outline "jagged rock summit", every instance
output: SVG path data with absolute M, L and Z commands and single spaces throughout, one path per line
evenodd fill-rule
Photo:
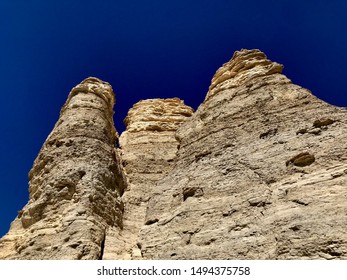
M 29 175 L 30 200 L 11 225 L 10 231 L 0 241 L 0 259 L 347 259 L 347 145 L 344 139 L 347 132 L 347 110 L 330 105 L 318 99 L 307 90 L 294 84 L 281 73 L 283 66 L 269 60 L 260 50 L 241 50 L 219 69 L 214 76 L 205 100 L 195 112 L 178 98 L 145 100 L 138 102 L 129 112 L 125 121 L 127 128 L 118 139 L 112 120 L 114 96 L 110 85 L 95 78 L 88 78 L 72 90 L 55 127 L 44 144 Z
M 259 50 L 247 50 L 243 49 L 243 50 L 235 52 L 231 60 L 218 69 L 212 79 L 206 99 L 219 92 L 223 90 L 237 87 L 249 81 L 258 77 L 267 76 L 272 74 L 281 73 L 283 69 L 283 65 L 271 61 L 267 59 L 266 55 Z

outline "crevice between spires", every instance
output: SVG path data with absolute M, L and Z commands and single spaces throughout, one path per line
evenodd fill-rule
M 100 244 L 100 251 L 99 260 L 102 260 L 103 258 L 105 246 L 106 235 L 106 231 L 105 229 L 103 236 L 103 237 Z

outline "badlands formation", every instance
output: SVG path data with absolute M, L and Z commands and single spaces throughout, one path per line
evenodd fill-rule
M 260 50 L 242 50 L 235 53 L 231 60 L 223 65 L 215 74 L 205 100 L 195 112 L 178 98 L 142 100 L 133 106 L 125 120 L 126 130 L 118 137 L 113 121 L 114 94 L 110 85 L 96 78 L 88 78 L 72 89 L 53 130 L 45 142 L 29 174 L 29 200 L 12 223 L 9 231 L 0 241 L 0 259 L 347 259 L 347 118 L 347 110 L 330 105 L 318 99 L 306 89 L 294 84 L 281 73 L 283 66 L 269 60 Z

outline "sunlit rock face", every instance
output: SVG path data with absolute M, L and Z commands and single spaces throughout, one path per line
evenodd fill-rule
M 102 247 L 104 242 L 106 229 L 111 226 L 119 230 L 122 226 L 122 212 L 123 208 L 121 197 L 125 187 L 125 180 L 122 176 L 114 145 L 118 137 L 113 124 L 113 118 L 114 94 L 110 85 L 95 78 L 88 78 L 72 89 L 66 102 L 61 111 L 60 117 L 53 130 L 43 145 L 39 154 L 29 174 L 29 201 L 12 224 L 9 233 L 0 240 L 0 257 L 10 259 L 99 259 L 102 254 Z
M 307 90 L 293 83 L 281 73 L 284 66 L 270 60 L 260 50 L 240 50 L 214 74 L 204 101 L 195 112 L 179 98 L 141 100 L 130 109 L 125 120 L 126 130 L 118 139 L 112 120 L 114 96 L 110 85 L 95 78 L 88 78 L 72 90 L 55 127 L 44 144 L 29 174 L 30 196 L 28 204 L 21 210 L 11 226 L 10 232 L 0 240 L 0 259 L 347 259 L 347 143 L 345 139 L 347 131 L 347 110 L 330 105 L 318 99 Z
M 128 182 L 127 187 L 122 198 L 124 203 L 123 226 L 123 232 L 115 232 L 109 231 L 106 237 L 106 243 L 104 257 L 106 259 L 142 259 L 141 249 L 138 243 L 139 231 L 145 223 L 145 219 L 148 201 L 153 194 L 156 193 L 156 183 L 172 170 L 175 165 L 177 152 L 179 147 L 179 143 L 175 136 L 176 129 L 193 114 L 193 109 L 177 98 L 171 98 L 169 99 L 155 99 L 143 100 L 137 103 L 130 109 L 128 114 L 124 121 L 126 125 L 126 131 L 121 134 L 120 141 L 120 152 L 124 169 Z
M 283 69 L 283 65 L 271 61 L 267 59 L 266 55 L 259 50 L 247 50 L 243 49 L 243 50 L 235 52 L 231 60 L 220 67 L 215 74 L 212 79 L 206 99 L 222 90 L 234 88 L 246 83 L 258 77 L 270 76 L 272 74 L 281 73 Z
M 192 117 L 178 128 L 176 137 L 180 143 L 176 164 L 172 171 L 157 184 L 155 193 L 149 200 L 145 224 L 142 228 L 139 240 L 143 257 L 149 259 L 347 259 L 347 234 L 345 229 L 347 221 L 347 145 L 344 139 L 347 132 L 347 112 L 345 108 L 337 108 L 316 98 L 307 90 L 294 84 L 281 73 L 283 66 L 269 60 L 258 50 L 242 50 L 235 53 L 232 59 L 221 67 L 214 76 L 206 98 Z

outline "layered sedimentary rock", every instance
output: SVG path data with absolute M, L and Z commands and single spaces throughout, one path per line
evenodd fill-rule
M 257 50 L 244 50 L 235 53 L 232 59 L 218 70 L 204 102 L 193 116 L 178 129 L 176 136 L 180 144 L 175 168 L 156 185 L 155 192 L 148 204 L 146 219 L 138 241 L 144 258 L 151 259 L 347 259 L 347 145 L 345 138 L 347 131 L 347 110 L 329 105 L 313 96 L 308 90 L 294 84 L 281 73 L 282 66 L 268 60 L 264 54 Z
M 9 233 L 0 240 L 0 259 L 347 259 L 347 145 L 345 138 L 347 131 L 347 109 L 330 105 L 313 96 L 308 90 L 294 84 L 281 73 L 283 66 L 269 60 L 260 50 L 240 50 L 216 72 L 204 101 L 195 113 L 179 99 L 157 99 L 140 101 L 129 112 L 125 120 L 127 128 L 118 141 L 112 120 L 114 97 L 110 85 L 94 78 L 89 78 L 72 90 L 55 127 L 43 146 L 30 174 L 30 200 L 12 224 Z
M 124 205 L 123 224 L 123 230 L 114 232 L 109 229 L 106 239 L 104 255 L 104 259 L 142 259 L 142 254 L 138 242 L 138 236 L 141 228 L 145 223 L 145 218 L 148 200 L 152 195 L 155 190 L 156 182 L 165 176 L 174 166 L 179 143 L 175 137 L 175 132 L 180 125 L 192 115 L 193 111 L 191 107 L 184 105 L 183 101 L 177 98 L 170 99 L 152 99 L 140 101 L 131 108 L 125 120 L 126 127 L 126 131 L 122 133 L 119 143 L 122 162 L 128 183 L 127 188 L 122 197 Z M 147 221 L 148 225 L 156 221 Z
M 106 228 L 113 227 L 119 230 L 122 226 L 122 205 L 120 197 L 125 187 L 125 182 L 117 158 L 114 145 L 118 137 L 113 124 L 113 116 L 114 94 L 110 85 L 95 78 L 88 78 L 73 89 L 61 111 L 60 117 L 53 130 L 45 142 L 29 174 L 29 188 L 30 198 L 28 204 L 19 212 L 18 216 L 11 225 L 9 233 L 0 240 L 0 259 L 98 259 L 102 257 Z

